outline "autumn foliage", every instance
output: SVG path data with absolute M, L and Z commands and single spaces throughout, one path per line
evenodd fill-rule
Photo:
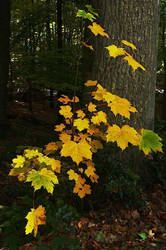
M 66 172 L 68 179 L 74 183 L 73 192 L 81 198 L 92 193 L 92 188 L 89 183 L 97 183 L 99 178 L 96 172 L 95 165 L 93 161 L 93 154 L 103 148 L 103 143 L 110 142 L 115 143 L 124 151 L 129 144 L 136 146 L 146 154 L 152 151 L 162 151 L 161 139 L 158 135 L 151 131 L 142 129 L 140 133 L 128 125 L 119 126 L 110 122 L 110 113 L 113 113 L 115 116 L 120 115 L 130 120 L 130 114 L 138 111 L 134 108 L 128 100 L 120 97 L 109 92 L 96 80 L 88 80 L 85 84 L 86 88 L 93 88 L 90 99 L 86 105 L 82 108 L 78 108 L 79 98 L 75 95 L 72 99 L 63 94 L 59 99 L 60 104 L 61 102 L 59 113 L 64 117 L 64 122 L 55 126 L 55 132 L 58 134 L 59 140 L 55 142 L 50 142 L 43 150 L 35 148 L 24 150 L 23 154 L 13 159 L 12 164 L 12 169 L 8 175 L 17 176 L 20 181 L 30 182 L 35 191 L 44 188 L 49 193 L 53 194 L 55 185 L 59 184 L 59 180 L 63 163 L 67 159 L 71 168 Z M 38 229 L 38 225 L 45 225 L 45 210 L 41 205 L 36 209 L 33 207 L 26 217 L 28 221 L 26 227 L 26 234 L 31 233 L 34 229 L 34 236 L 36 236 Z M 137 68 L 146 69 L 140 64 L 122 47 L 111 44 L 107 48 L 109 56 L 114 57 L 121 56 L 135 71 Z M 109 38 L 109 36 L 100 25 L 93 21 L 96 17 L 92 14 L 87 18 L 92 21 L 92 25 L 87 26 L 95 36 L 100 35 Z M 132 43 L 123 40 L 122 44 L 136 50 L 136 48 Z M 89 49 L 93 49 L 92 45 L 88 45 L 84 42 L 81 43 Z M 78 16 L 82 16 L 80 11 Z

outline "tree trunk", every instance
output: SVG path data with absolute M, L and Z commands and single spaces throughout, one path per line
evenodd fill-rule
M 92 67 L 92 79 L 97 79 L 109 91 L 120 96 L 128 99 L 137 109 L 138 113 L 132 115 L 129 124 L 135 127 L 136 129 L 144 127 L 144 128 L 153 129 L 154 125 L 155 92 L 156 76 L 157 46 L 159 15 L 159 0 L 136 0 L 132 1 L 128 0 L 92 0 L 92 5 L 99 12 L 100 17 L 99 24 L 110 34 L 110 39 L 97 36 L 95 44 L 96 52 Z M 104 48 L 112 43 L 121 46 L 121 40 L 126 40 L 134 44 L 137 48 L 136 52 L 126 48 L 135 59 L 146 68 L 145 72 L 138 68 L 135 72 L 133 70 L 126 62 L 117 64 L 120 59 L 114 59 L 108 56 L 108 51 Z M 122 124 L 124 120 L 119 120 L 117 115 L 116 121 L 118 121 Z
M 10 25 L 10 1 L 8 0 L 1 0 L 0 3 L 0 138 L 1 138 L 6 135 L 7 129 L 7 110 L 6 112 L 7 106 L 7 87 L 9 71 L 9 45 Z

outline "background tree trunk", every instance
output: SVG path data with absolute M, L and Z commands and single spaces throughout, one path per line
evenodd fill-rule
M 100 16 L 99 22 L 110 35 L 111 40 L 98 36 L 95 42 L 96 52 L 92 67 L 92 79 L 98 79 L 101 84 L 113 93 L 128 99 L 137 109 L 138 113 L 131 116 L 130 124 L 136 128 L 136 129 L 144 127 L 144 128 L 153 129 L 154 125 L 155 92 L 156 76 L 157 44 L 159 16 L 159 0 L 137 0 L 132 1 L 128 0 L 97 0 L 92 0 L 92 5 L 98 12 Z M 130 66 L 126 62 L 122 63 L 117 63 L 122 59 L 114 59 L 109 57 L 108 52 L 105 47 L 113 43 L 121 46 L 121 40 L 126 40 L 132 43 L 137 47 L 137 51 L 130 51 L 130 52 L 136 60 L 146 68 L 145 72 L 140 69 L 138 69 L 134 72 Z M 117 116 L 116 120 L 123 124 L 124 119 L 119 120 Z
M 9 69 L 9 47 L 10 21 L 10 1 L 8 0 L 1 0 L 0 3 L 0 138 L 4 136 L 6 136 L 5 135 L 7 131 L 7 113 L 6 109 L 7 103 L 7 88 Z

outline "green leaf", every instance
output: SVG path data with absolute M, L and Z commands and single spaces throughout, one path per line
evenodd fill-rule
M 91 5 L 85 5 L 85 6 L 88 10 L 90 12 L 97 16 L 99 16 L 97 12 L 96 12 L 94 8 L 93 9 Z
M 81 17 L 87 19 L 89 19 L 92 23 L 95 18 L 96 20 L 96 17 L 92 14 L 83 10 L 78 10 L 77 15 L 77 17 Z
M 41 171 L 31 170 L 28 175 L 27 178 L 26 182 L 32 182 L 32 184 L 31 184 L 34 188 L 36 190 L 40 189 L 43 186 L 49 193 L 53 193 L 54 185 L 54 184 L 58 184 L 58 180 L 56 175 L 55 175 L 53 171 L 49 170 L 46 169 L 48 168 L 43 168 Z
M 159 135 L 155 133 L 151 130 L 142 129 L 141 132 L 142 136 L 140 142 L 139 149 L 142 150 L 145 154 L 145 155 L 149 154 L 152 150 L 155 152 L 160 151 L 158 152 L 162 152 L 162 143 L 159 141 L 163 140 L 158 136 Z
M 139 233 L 138 235 L 140 236 L 143 241 L 144 241 L 148 238 L 147 237 L 146 233 Z

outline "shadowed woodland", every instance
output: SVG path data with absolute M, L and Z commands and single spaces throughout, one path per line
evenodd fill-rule
M 64 250 L 102 250 L 106 249 L 121 250 L 166 249 L 166 103 L 166 0 L 139 0 L 135 1 L 125 0 L 12 0 L 0 0 L 0 7 L 0 197 L 0 249 L 5 250 Z M 38 164 L 41 171 L 46 170 L 45 176 L 52 181 L 48 184 L 32 183 L 28 183 L 35 177 L 24 171 L 37 171 Z M 121 128 L 130 128 L 124 138 L 122 132 L 117 140 L 115 130 L 107 124 L 116 124 Z M 156 132 L 141 144 L 135 141 L 143 135 L 142 129 Z M 90 132 L 89 123 L 93 123 L 93 131 L 99 126 L 98 135 L 103 143 L 94 140 L 95 132 Z M 51 173 L 51 167 L 54 162 L 59 165 L 54 169 L 58 177 L 58 181 Z M 80 145 L 76 156 L 69 147 L 73 145 Z M 27 228 L 28 212 L 37 217 L 29 218 L 31 229 Z M 45 213 L 39 216 L 36 211 L 41 206 Z M 86 179 L 86 191 L 77 186 L 83 185 Z M 113 113 L 109 114 L 105 104 L 111 107 Z M 97 106 L 99 100 L 100 111 L 94 116 Z M 113 98 L 117 98 L 117 104 L 113 107 Z M 50 154 L 53 163 L 48 163 Z M 89 112 L 85 119 L 83 113 Z M 62 109 L 68 106 L 68 112 Z M 82 169 L 87 163 L 87 170 Z M 95 100 L 91 101 L 91 93 Z M 41 187 L 35 189 L 35 184 Z M 95 118 L 101 113 L 102 117 Z M 130 61 L 123 57 L 130 57 Z M 86 175 L 85 179 L 79 176 Z M 100 25 L 93 28 L 96 23 Z M 29 169 L 31 164 L 33 169 Z

